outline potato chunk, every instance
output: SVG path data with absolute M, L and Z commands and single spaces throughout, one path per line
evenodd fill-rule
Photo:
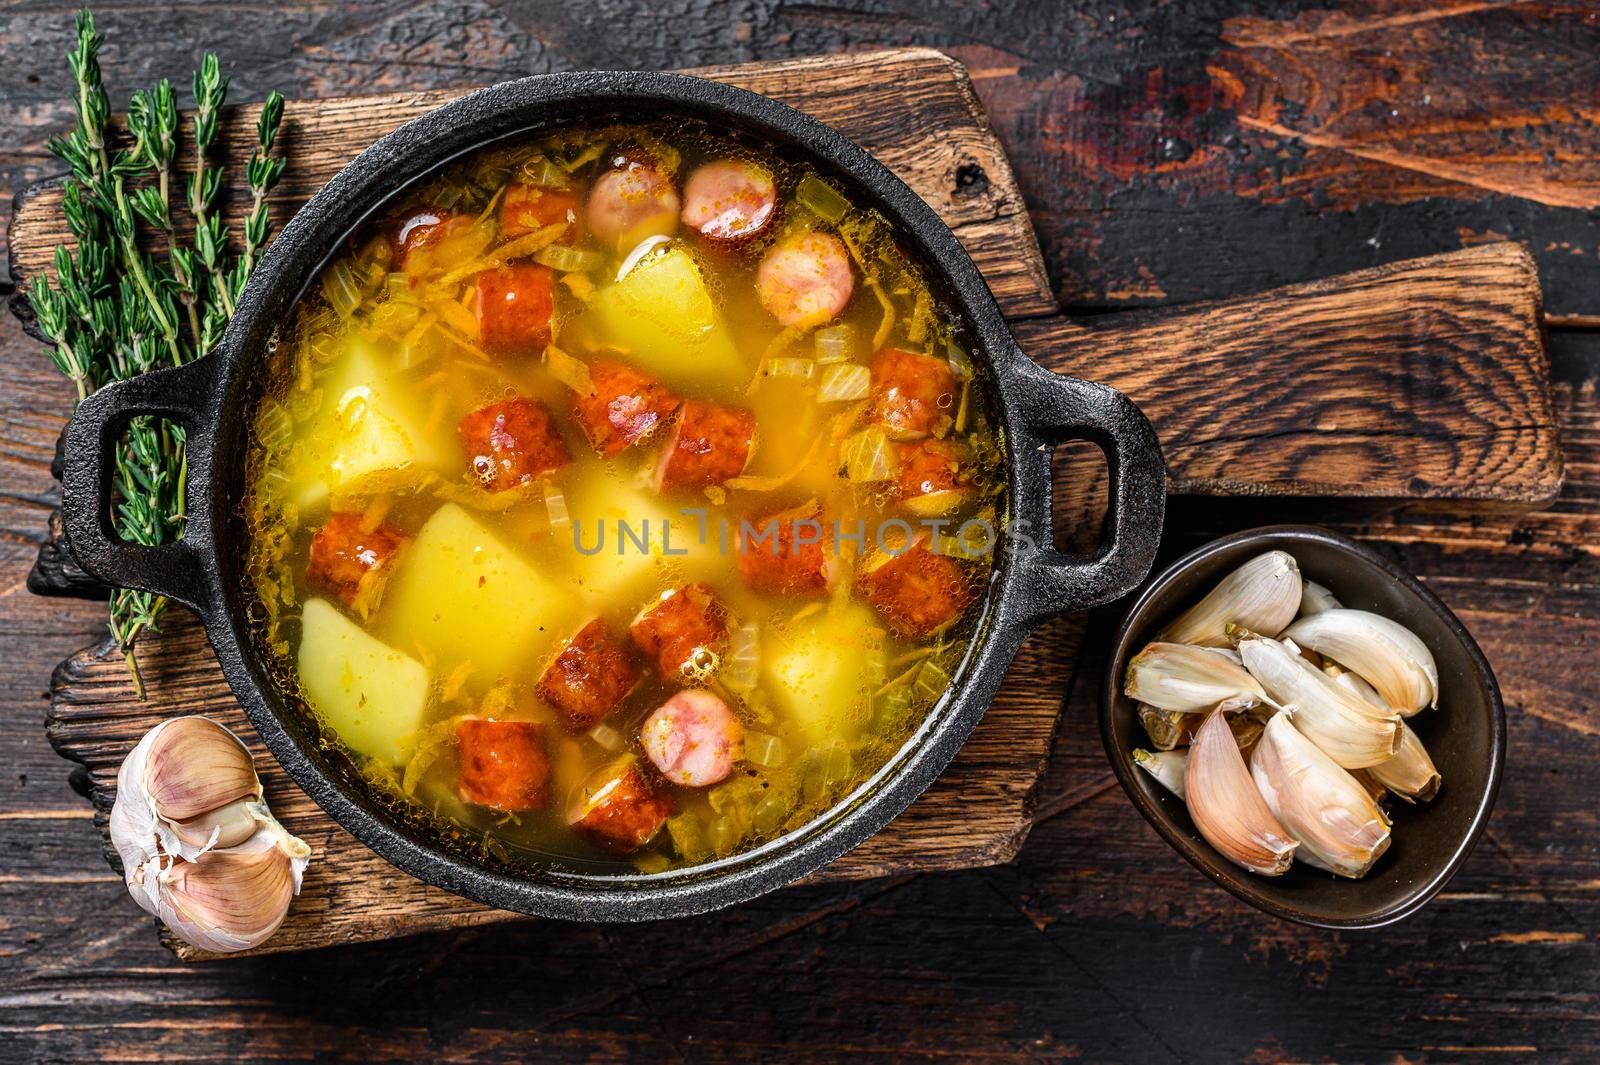
M 865 722 L 873 684 L 880 674 L 878 661 L 885 636 L 868 609 L 856 603 L 845 603 L 812 615 L 795 625 L 767 627 L 763 637 L 763 669 L 770 689 L 780 707 L 812 743 L 823 743 L 834 738 L 851 738 L 859 733 Z
M 595 329 L 603 340 L 624 352 L 627 361 L 662 378 L 670 385 L 682 387 L 714 387 L 724 391 L 744 388 L 751 370 L 735 348 L 693 256 L 678 247 L 645 259 L 619 281 L 598 293 L 589 307 Z
M 418 645 L 435 658 L 436 666 L 443 672 L 470 660 L 475 678 L 492 679 L 525 665 L 570 628 L 570 596 L 535 569 L 460 506 L 445 503 L 428 519 L 399 563 L 387 589 L 379 616 L 379 631 L 400 646 Z
M 365 341 L 355 337 L 334 372 L 321 385 L 324 399 L 307 430 L 302 460 L 290 480 L 305 486 L 296 501 L 302 508 L 317 505 L 330 494 L 336 500 L 413 486 L 431 472 L 453 471 L 458 462 L 449 443 L 423 431 L 427 415 L 395 382 Z
M 728 571 L 731 560 L 719 553 L 717 526 L 707 518 L 706 544 L 699 543 L 705 504 L 691 499 L 681 504 L 666 500 L 614 474 L 596 469 L 578 476 L 565 494 L 572 527 L 561 530 L 551 548 L 570 560 L 572 571 L 585 597 L 597 607 L 646 596 L 659 587 L 678 582 L 685 577 L 701 578 Z
M 316 713 L 352 750 L 392 765 L 402 765 L 410 756 L 430 692 L 430 672 L 423 664 L 368 634 L 324 599 L 310 599 L 302 611 L 302 637 L 298 655 L 299 674 L 306 699 Z

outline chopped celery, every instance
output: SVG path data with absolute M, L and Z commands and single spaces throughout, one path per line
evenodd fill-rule
M 856 341 L 855 330 L 851 325 L 844 323 L 818 329 L 814 335 L 815 359 L 820 364 L 844 362 L 849 360 L 854 356 Z
M 329 304 L 341 319 L 349 319 L 362 302 L 362 291 L 357 279 L 348 262 L 342 258 L 328 266 L 321 275 L 321 288 Z
M 815 372 L 816 364 L 810 359 L 786 357 L 768 359 L 763 368 L 765 376 L 800 381 L 809 381 Z
M 863 399 L 870 393 L 870 369 L 858 364 L 836 364 L 825 367 L 822 376 L 818 396 L 819 402 L 842 402 Z
M 807 174 L 798 184 L 796 191 L 796 201 L 813 212 L 829 224 L 837 224 L 849 210 L 849 204 L 845 197 L 829 184 L 812 174 Z
M 869 483 L 890 479 L 894 474 L 895 462 L 890 442 L 884 430 L 878 426 L 870 426 L 845 439 L 840 449 L 845 461 L 847 479 L 856 483 Z
M 537 251 L 532 257 L 535 261 L 560 273 L 587 272 L 598 268 L 604 261 L 603 256 L 591 250 L 577 249 L 561 244 L 552 244 Z
M 532 158 L 523 163 L 517 174 L 519 180 L 525 184 L 547 188 L 562 189 L 567 188 L 568 180 L 566 171 L 551 162 L 547 157 L 540 155 Z
M 789 758 L 788 744 L 780 737 L 764 733 L 747 732 L 745 736 L 744 751 L 746 760 L 765 769 L 785 764 Z

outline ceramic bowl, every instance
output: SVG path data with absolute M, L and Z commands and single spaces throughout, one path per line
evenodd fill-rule
M 1500 785 L 1505 747 L 1504 709 L 1496 680 L 1479 647 L 1456 616 L 1426 587 L 1388 560 L 1343 535 L 1311 526 L 1275 526 L 1246 531 L 1209 543 L 1172 564 L 1145 586 L 1119 629 L 1104 684 L 1100 720 L 1103 742 L 1118 779 L 1140 812 L 1177 852 L 1222 887 L 1267 913 L 1305 924 L 1330 928 L 1375 928 L 1407 918 L 1431 900 L 1460 868 L 1485 828 Z M 1227 573 L 1254 556 L 1276 548 L 1295 556 L 1305 577 L 1328 587 L 1344 606 L 1373 611 L 1408 627 L 1430 648 L 1439 669 L 1440 705 L 1408 719 L 1435 761 L 1444 785 L 1431 803 L 1388 803 L 1394 820 L 1392 845 L 1363 880 L 1344 880 L 1298 861 L 1285 876 L 1270 878 L 1252 874 L 1226 860 L 1198 834 L 1183 803 L 1133 764 L 1132 751 L 1149 745 L 1132 700 L 1121 693 L 1127 662 L 1168 622 L 1211 590 Z

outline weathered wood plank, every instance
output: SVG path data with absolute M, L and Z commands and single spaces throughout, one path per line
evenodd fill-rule
M 311 845 L 316 855 L 288 920 L 261 952 L 291 951 L 513 918 L 417 881 L 389 865 L 329 819 L 266 753 L 225 683 L 200 626 L 186 615 L 165 622 L 162 634 L 143 643 L 139 661 L 151 698 L 141 699 L 132 688 L 122 658 L 109 643 L 87 649 L 59 664 L 53 679 L 47 734 L 56 750 L 89 769 L 97 825 L 104 834 L 121 761 L 143 733 L 167 717 L 204 713 L 235 731 L 253 747 L 272 809 L 286 827 Z M 1073 619 L 1062 619 L 1036 634 L 1018 657 L 1012 677 L 951 766 L 926 793 L 882 833 L 812 877 L 818 882 L 885 876 L 922 869 L 948 869 L 1000 863 L 1013 858 L 1031 823 L 1033 798 L 1082 629 Z M 204 957 L 185 944 L 170 942 L 181 958 Z M 115 852 L 106 843 L 106 859 L 117 866 Z
M 1127 393 L 1150 417 L 1161 437 L 1173 491 L 1184 494 L 1450 500 L 1527 508 L 1554 500 L 1561 486 L 1563 466 L 1540 318 L 1540 289 L 1532 260 L 1521 246 L 1503 243 L 1405 262 L 1209 305 L 1092 320 L 1092 332 L 1052 317 L 1017 325 L 1023 348 L 1052 369 L 1102 381 Z
M 838 129 L 880 159 L 934 208 L 971 254 L 1007 314 L 1048 314 L 1056 309 L 1020 191 L 961 64 L 932 49 L 898 49 L 855 55 L 816 57 L 769 63 L 693 68 L 690 73 L 734 84 L 792 105 Z M 285 108 L 284 146 L 294 159 L 272 201 L 278 219 L 294 211 L 365 147 L 400 125 L 466 93 L 460 90 L 434 90 L 322 100 L 292 100 Z M 21 191 L 9 231 L 11 272 L 19 288 L 32 274 L 49 269 L 54 247 L 71 239 L 60 211 L 61 187 L 54 181 Z M 225 111 L 217 151 L 218 158 L 248 159 L 254 139 L 254 110 L 246 105 Z M 234 183 L 229 217 L 237 217 L 246 194 Z

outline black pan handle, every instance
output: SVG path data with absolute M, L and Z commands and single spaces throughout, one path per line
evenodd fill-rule
M 197 610 L 208 600 L 209 554 L 210 533 L 209 478 L 216 413 L 215 374 L 219 359 L 210 355 L 185 366 L 155 371 L 98 389 L 80 404 L 67 427 L 63 456 L 61 512 L 65 533 L 74 558 L 85 571 L 107 584 L 164 595 Z M 181 425 L 186 430 L 187 516 L 182 539 L 156 547 L 123 542 L 112 526 L 114 449 L 130 420 L 141 415 L 159 416 Z
M 1013 381 L 1020 409 L 1021 435 L 1013 451 L 1020 457 L 1018 515 L 1022 522 L 1009 538 L 1013 564 L 1023 568 L 1019 601 L 1020 613 L 1031 623 L 1055 614 L 1084 610 L 1113 600 L 1136 588 L 1148 575 L 1161 540 L 1165 505 L 1165 467 L 1156 433 L 1141 411 L 1124 395 L 1108 387 L 1044 370 L 1025 357 L 1019 357 Z M 1108 464 L 1110 487 L 1107 527 L 1096 552 L 1087 556 L 1066 556 L 1051 546 L 1051 498 L 1050 447 L 1069 440 L 1080 440 L 1098 445 Z

